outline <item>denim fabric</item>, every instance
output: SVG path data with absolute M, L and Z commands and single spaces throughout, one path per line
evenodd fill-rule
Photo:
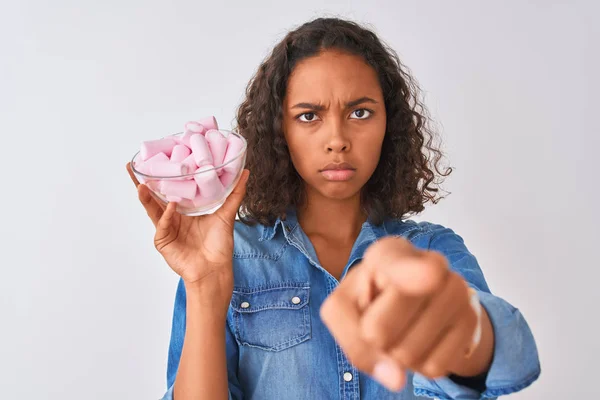
M 482 304 L 489 315 L 495 332 L 495 351 L 492 365 L 485 379 L 485 390 L 481 392 L 456 382 L 449 377 L 432 380 L 411 372 L 406 387 L 399 393 L 391 392 L 352 366 L 319 317 L 319 307 L 340 282 L 320 266 L 314 248 L 298 223 L 295 213 L 291 210 L 285 221 L 277 220 L 274 226 L 248 226 L 236 221 L 234 236 L 234 288 L 226 324 L 226 348 L 230 399 L 282 400 L 309 399 L 388 399 L 405 400 L 431 397 L 439 399 L 493 399 L 525 388 L 537 379 L 541 371 L 535 342 L 527 323 L 519 310 L 500 298 L 491 294 L 475 256 L 469 252 L 460 236 L 448 228 L 427 222 L 389 220 L 377 226 L 368 221 L 364 223 L 352 250 L 342 277 L 361 259 L 367 247 L 379 238 L 390 235 L 405 237 L 419 248 L 439 251 L 446 256 L 453 270 L 459 273 L 478 292 Z M 167 375 L 167 392 L 162 399 L 171 399 L 185 332 L 186 297 L 184 285 L 180 280 L 176 294 Z

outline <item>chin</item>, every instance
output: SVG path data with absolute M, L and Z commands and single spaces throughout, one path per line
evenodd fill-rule
M 324 198 L 328 199 L 341 201 L 350 199 L 354 197 L 359 196 L 362 188 L 361 184 L 362 180 L 352 179 L 348 181 L 340 182 L 325 181 L 320 179 L 312 179 L 310 180 L 304 180 L 307 190 Z
M 339 187 L 322 187 L 319 191 L 323 197 L 336 200 L 346 200 L 354 197 L 358 195 L 360 191 L 352 185 L 346 184 L 335 184 Z

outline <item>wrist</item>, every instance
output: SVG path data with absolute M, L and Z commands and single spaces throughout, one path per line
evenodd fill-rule
M 482 307 L 480 303 L 478 294 L 474 289 L 470 288 L 468 290 L 470 298 L 470 304 L 477 317 L 477 321 L 476 326 L 473 333 L 470 345 L 465 355 L 466 358 L 470 358 L 480 345 L 482 332 Z
M 187 299 L 197 304 L 201 304 L 209 310 L 227 308 L 231 300 L 233 288 L 233 277 L 223 276 L 211 276 L 213 277 L 202 279 L 201 281 L 191 282 L 184 281 Z
M 200 277 L 196 276 L 192 279 L 186 279 L 182 274 L 182 277 L 186 290 L 201 292 L 201 291 L 228 290 L 232 290 L 233 282 L 233 276 L 232 263 L 219 265 L 206 265 Z
M 469 377 L 478 376 L 487 372 L 491 366 L 494 354 L 494 350 L 495 342 L 493 326 L 485 308 L 481 306 L 481 329 L 479 342 L 472 352 L 469 358 L 464 356 L 459 357 L 458 362 L 450 372 L 455 375 L 463 377 Z

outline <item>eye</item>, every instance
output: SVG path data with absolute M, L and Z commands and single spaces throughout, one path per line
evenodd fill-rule
M 372 111 L 367 109 L 358 109 L 354 111 L 353 111 L 351 115 L 351 118 L 354 119 L 366 119 L 370 117 L 372 113 Z
M 301 114 L 296 118 L 303 122 L 312 122 L 317 120 L 318 118 L 316 114 L 314 113 L 303 113 L 305 114 Z

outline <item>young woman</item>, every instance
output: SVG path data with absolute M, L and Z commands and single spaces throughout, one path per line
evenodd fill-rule
M 248 140 L 247 168 L 233 193 L 215 214 L 190 218 L 176 213 L 174 202 L 163 208 L 151 196 L 147 187 L 136 182 L 139 198 L 156 228 L 155 245 L 170 267 L 181 277 L 176 296 L 168 365 L 168 390 L 163 399 L 413 399 L 421 396 L 448 399 L 492 398 L 524 389 L 539 377 L 540 367 L 534 337 L 519 310 L 491 293 L 474 255 L 470 253 L 459 234 L 438 224 L 411 221 L 407 216 L 422 211 L 426 202 L 437 202 L 438 183 L 452 170 L 439 171 L 438 164 L 442 155 L 433 145 L 434 134 L 427 128 L 427 112 L 419 101 L 418 87 L 393 51 L 382 44 L 374 33 L 346 20 L 319 18 L 289 33 L 259 68 L 238 111 L 238 130 Z

